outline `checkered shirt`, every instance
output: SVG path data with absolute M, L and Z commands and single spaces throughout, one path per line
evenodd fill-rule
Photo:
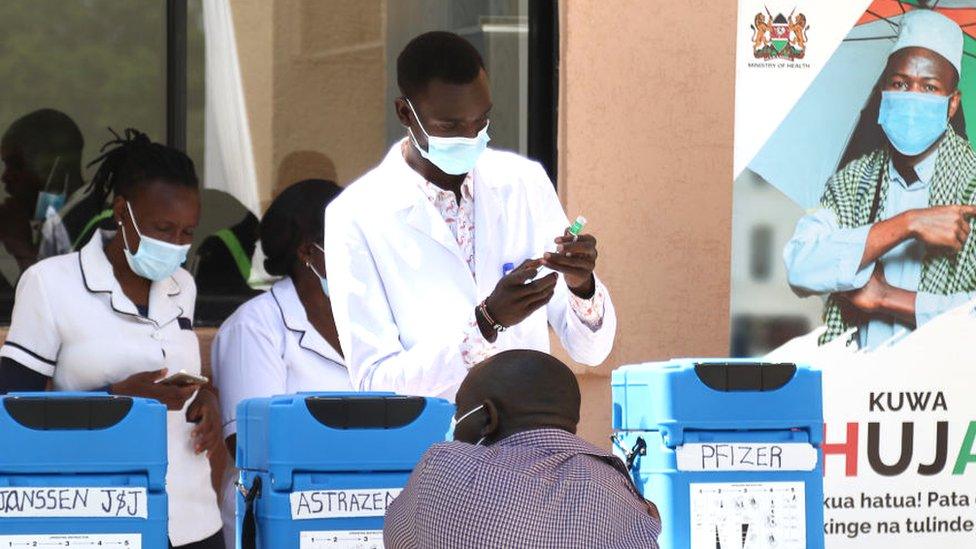
M 574 435 L 557 429 L 538 429 L 515 434 L 489 446 L 479 446 L 458 442 L 436 444 L 429 449 L 413 472 L 407 486 L 387 510 L 383 545 L 388 549 L 455 549 L 478 548 L 504 549 L 623 548 L 658 549 L 656 541 L 661 529 L 659 521 L 650 514 L 648 503 L 637 493 L 622 462 L 611 454 L 588 443 Z

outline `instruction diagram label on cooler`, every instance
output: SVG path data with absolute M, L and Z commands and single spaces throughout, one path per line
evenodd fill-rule
M 131 549 L 142 549 L 141 534 L 43 534 L 41 535 L 0 535 L 0 549 L 23 548 L 47 548 L 62 547 L 88 549 L 92 548 Z
M 145 488 L 120 487 L 2 487 L 0 491 L 0 519 L 7 518 L 129 518 L 146 519 L 148 515 L 147 502 L 147 492 Z
M 754 483 L 693 483 L 689 484 L 691 527 L 690 549 L 711 549 L 720 548 L 749 549 L 771 548 L 782 549 L 806 549 L 806 527 L 805 486 L 803 482 L 758 482 Z
M 383 549 L 382 530 L 330 531 L 301 531 L 300 536 L 300 544 L 299 549 Z

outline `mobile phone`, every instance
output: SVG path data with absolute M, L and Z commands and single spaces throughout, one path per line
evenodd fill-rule
M 169 375 L 166 377 L 156 381 L 157 384 L 181 386 L 203 385 L 209 382 L 208 378 L 204 376 L 189 373 L 184 370 L 179 370 L 181 371 Z

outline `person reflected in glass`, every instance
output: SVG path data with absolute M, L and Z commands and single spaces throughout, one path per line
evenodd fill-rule
M 7 252 L 15 258 L 22 271 L 37 260 L 41 237 L 40 230 L 50 211 L 56 212 L 67 230 L 68 241 L 88 216 L 87 205 L 78 202 L 84 193 L 78 192 L 84 185 L 81 168 L 84 139 L 79 127 L 67 114 L 53 109 L 41 109 L 20 117 L 9 126 L 0 139 L 0 159 L 3 163 L 2 181 L 7 195 L 0 207 L 0 237 Z M 65 248 L 70 248 L 70 242 L 66 242 Z

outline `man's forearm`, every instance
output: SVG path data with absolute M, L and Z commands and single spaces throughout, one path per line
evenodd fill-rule
M 914 213 L 910 210 L 889 219 L 873 224 L 869 232 L 860 264 L 862 269 L 878 260 L 885 254 L 900 243 L 912 237 L 912 219 Z
M 877 308 L 877 312 L 891 317 L 901 322 L 914 325 L 916 321 L 916 292 L 894 287 L 889 285 L 886 289 Z

